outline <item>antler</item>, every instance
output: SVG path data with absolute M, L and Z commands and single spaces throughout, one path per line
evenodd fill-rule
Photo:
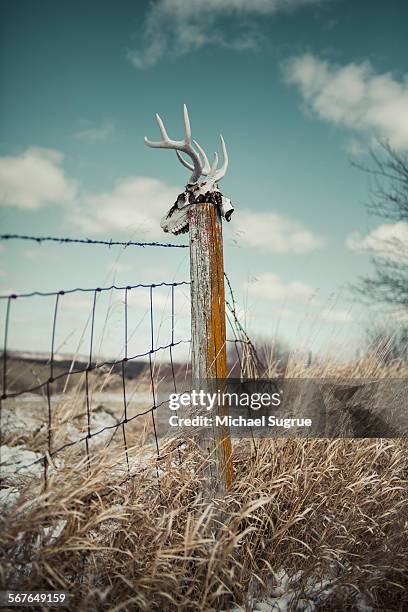
M 208 177 L 215 183 L 221 180 L 225 176 L 228 166 L 228 155 L 225 142 L 221 133 L 220 135 L 221 145 L 223 153 L 223 164 L 221 168 L 217 170 L 218 157 L 217 153 L 214 153 L 214 157 L 212 165 L 209 164 L 208 159 L 204 151 L 197 141 L 193 140 L 203 159 L 201 174 Z M 190 170 L 193 170 L 193 165 L 186 161 L 182 156 L 179 151 L 176 151 L 178 158 L 183 165 Z
M 191 183 L 197 182 L 203 171 L 203 166 L 199 156 L 191 144 L 191 128 L 187 108 L 184 103 L 183 109 L 185 132 L 185 139 L 179 141 L 170 139 L 167 133 L 162 120 L 158 114 L 156 114 L 157 123 L 158 123 L 162 138 L 162 141 L 151 141 L 146 137 L 143 139 L 148 146 L 155 148 L 175 149 L 180 157 L 179 151 L 186 153 L 191 159 L 194 164 L 190 164 L 184 160 L 181 162 L 192 171 L 192 174 L 189 181 Z M 208 161 L 204 153 L 204 167 Z

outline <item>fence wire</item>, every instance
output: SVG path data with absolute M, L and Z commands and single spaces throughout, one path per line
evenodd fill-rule
M 122 436 L 127 477 L 123 482 L 132 476 L 129 459 L 129 451 L 126 427 L 135 420 L 150 414 L 156 457 L 156 474 L 159 482 L 158 462 L 170 453 L 161 456 L 155 413 L 169 399 L 159 402 L 154 376 L 153 356 L 168 351 L 172 387 L 177 394 L 173 350 L 175 346 L 192 341 L 175 338 L 175 292 L 178 288 L 189 285 L 188 281 L 159 283 L 130 285 L 83 288 L 79 287 L 48 292 L 38 291 L 0 295 L 0 302 L 6 302 L 2 364 L 2 392 L 0 398 L 0 435 L 2 435 L 1 418 L 3 402 L 30 393 L 43 391 L 46 402 L 46 448 L 39 458 L 16 469 L 20 473 L 39 463 L 43 463 L 44 484 L 46 489 L 50 464 L 54 467 L 54 458 L 65 450 L 78 445 L 83 445 L 89 470 L 92 461 L 91 440 L 107 432 L 112 431 L 108 446 L 119 431 Z M 13 306 L 17 301 L 35 298 L 54 298 L 49 356 L 46 362 L 47 374 L 43 380 L 15 391 L 9 384 L 9 362 L 12 357 L 9 347 L 9 333 L 13 320 Z M 60 311 L 65 296 L 80 293 L 93 293 L 90 317 L 90 335 L 86 366 L 75 368 L 75 357 L 68 369 L 61 372 L 56 372 L 56 340 Z M 69 377 L 84 375 L 84 401 L 86 422 L 83 434 L 72 440 L 59 445 L 55 443 L 54 434 L 55 408 L 52 401 L 57 381 L 64 380 L 66 385 Z M 123 348 L 124 353 L 121 359 L 97 361 L 94 354 L 95 332 L 95 318 L 98 297 L 102 292 L 123 292 Z M 92 431 L 92 398 L 90 373 L 108 367 L 112 369 L 119 366 L 121 383 L 122 413 L 116 423 Z M 262 366 L 253 344 L 238 318 L 235 298 L 229 278 L 225 273 L 229 297 L 226 301 L 227 318 L 233 337 L 226 342 L 233 344 L 236 352 L 239 376 L 248 376 L 256 370 L 260 371 Z M 131 291 L 142 288 L 148 290 L 149 298 L 148 314 L 149 318 L 149 345 L 145 351 L 129 355 L 129 295 Z M 127 364 L 133 360 L 147 358 L 151 398 L 150 407 L 130 416 L 126 381 Z M 156 346 L 155 339 L 154 297 L 156 288 L 169 287 L 171 296 L 171 330 L 169 343 Z M 110 246 L 117 245 L 124 246 L 185 248 L 189 245 L 178 245 L 163 243 L 120 242 L 109 240 L 98 240 L 5 234 L 0 236 L 0 240 L 30 240 L 40 243 L 47 241 L 72 244 L 94 244 Z M 179 442 L 170 452 L 177 450 L 184 442 Z
M 120 430 L 122 434 L 126 468 L 130 478 L 130 469 L 126 431 L 126 426 L 136 419 L 150 414 L 157 458 L 160 459 L 160 452 L 155 413 L 166 401 L 158 402 L 154 377 L 152 357 L 159 352 L 168 351 L 173 381 L 173 389 L 177 390 L 173 354 L 173 348 L 183 343 L 189 343 L 191 340 L 175 339 L 175 290 L 190 283 L 184 281 L 132 285 L 89 288 L 79 288 L 49 292 L 36 291 L 29 293 L 2 295 L 0 300 L 7 300 L 4 331 L 2 380 L 3 386 L 0 402 L 27 394 L 44 390 L 47 403 L 47 448 L 40 458 L 18 468 L 17 473 L 43 461 L 45 487 L 47 483 L 49 464 L 57 454 L 73 446 L 83 444 L 86 452 L 87 466 L 91 466 L 91 439 L 111 430 L 115 433 Z M 8 366 L 10 357 L 8 344 L 9 332 L 12 321 L 12 306 L 15 301 L 33 297 L 55 297 L 52 319 L 51 344 L 48 362 L 48 374 L 45 380 L 18 390 L 9 389 Z M 61 301 L 66 294 L 85 293 L 93 293 L 90 321 L 90 331 L 89 348 L 86 366 L 75 369 L 71 367 L 64 372 L 55 373 L 56 360 L 55 343 Z M 58 380 L 81 374 L 85 376 L 84 388 L 86 415 L 86 425 L 84 435 L 58 446 L 53 445 L 53 408 L 52 404 L 53 386 Z M 94 359 L 95 324 L 95 315 L 97 307 L 97 297 L 101 292 L 119 291 L 124 293 L 124 355 L 122 359 L 99 361 Z M 112 425 L 107 425 L 92 432 L 92 412 L 89 373 L 107 366 L 119 366 L 122 386 L 123 408 L 122 416 L 119 421 Z M 150 346 L 144 351 L 137 354 L 128 354 L 128 297 L 131 290 L 140 288 L 149 289 L 149 328 Z M 126 367 L 130 361 L 147 356 L 152 400 L 150 407 L 131 416 L 128 413 L 126 382 Z M 169 287 L 171 294 L 171 327 L 170 342 L 159 346 L 155 345 L 154 290 L 160 287 Z
M 131 246 L 140 247 L 152 247 L 175 248 L 188 248 L 188 245 L 182 244 L 165 243 L 157 242 L 138 242 L 132 241 L 122 242 L 124 241 L 103 240 L 62 237 L 46 236 L 37 236 L 14 234 L 2 234 L 0 237 L 0 241 L 15 240 L 33 241 L 40 244 L 44 242 L 54 242 L 62 244 L 68 244 L 66 243 L 77 244 L 97 245 L 116 246 L 122 246 L 126 248 Z

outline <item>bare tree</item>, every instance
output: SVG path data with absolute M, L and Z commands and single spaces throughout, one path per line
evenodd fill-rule
M 376 321 L 367 326 L 366 333 L 365 344 L 366 352 L 370 354 L 375 354 L 381 358 L 382 362 L 388 364 L 399 360 L 408 361 L 408 325 L 404 324 L 399 325 L 395 322 L 382 321 L 382 323 Z
M 380 142 L 380 153 L 371 150 L 371 164 L 367 166 L 353 162 L 353 165 L 367 173 L 370 179 L 370 199 L 367 206 L 370 213 L 396 223 L 404 224 L 408 222 L 408 156 L 394 150 L 388 142 Z M 383 242 L 379 254 L 371 256 L 374 270 L 373 275 L 361 279 L 354 289 L 363 296 L 373 301 L 385 303 L 403 311 L 408 310 L 408 241 L 395 237 Z M 404 237 L 405 230 L 401 233 Z

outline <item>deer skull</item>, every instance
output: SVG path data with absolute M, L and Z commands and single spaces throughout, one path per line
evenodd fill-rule
M 219 190 L 217 183 L 225 176 L 228 165 L 228 156 L 224 139 L 220 134 L 220 138 L 223 155 L 223 165 L 218 169 L 218 156 L 215 152 L 211 166 L 204 150 L 197 141 L 191 139 L 191 128 L 187 108 L 185 104 L 183 108 L 185 129 L 185 140 L 176 141 L 169 138 L 160 116 L 156 113 L 156 117 L 163 140 L 155 142 L 144 138 L 146 145 L 155 148 L 161 148 L 174 149 L 180 162 L 192 173 L 183 193 L 179 194 L 177 200 L 172 206 L 165 217 L 161 221 L 161 226 L 163 230 L 177 235 L 188 231 L 189 227 L 188 214 L 189 209 L 192 204 L 202 202 L 212 202 L 219 207 L 224 220 L 229 221 L 234 209 L 230 199 L 223 196 Z M 192 162 L 188 162 L 181 154 L 183 152 L 189 156 Z M 195 145 L 196 149 L 192 146 L 191 142 Z

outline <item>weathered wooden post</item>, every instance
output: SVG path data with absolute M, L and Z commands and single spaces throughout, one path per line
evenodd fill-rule
M 216 380 L 227 378 L 226 332 L 222 226 L 220 209 L 212 203 L 205 202 L 192 205 L 189 212 L 190 258 L 191 301 L 192 355 L 192 382 L 209 392 L 222 391 Z M 230 488 L 233 480 L 232 457 L 232 446 L 228 427 L 213 425 L 211 430 L 202 432 L 201 446 L 208 457 L 207 478 L 212 479 L 208 491 L 221 494 Z M 213 417 L 228 414 L 227 409 L 221 405 L 217 405 Z
M 205 387 L 206 392 L 220 392 L 218 381 L 227 378 L 225 304 L 222 227 L 222 217 L 228 221 L 234 209 L 229 199 L 222 196 L 216 183 L 223 178 L 228 166 L 228 157 L 224 139 L 220 136 L 223 155 L 223 165 L 218 169 L 218 155 L 214 153 L 214 160 L 210 166 L 205 152 L 196 140 L 192 141 L 196 148 L 192 146 L 190 122 L 186 106 L 184 106 L 185 139 L 177 141 L 169 138 L 160 116 L 156 117 L 162 137 L 162 141 L 152 142 L 145 137 L 145 144 L 155 148 L 175 149 L 181 163 L 192 172 L 189 182 L 161 222 L 163 231 L 178 235 L 189 231 L 190 239 L 192 349 L 192 374 L 193 386 Z M 228 427 L 214 425 L 200 435 L 200 445 L 208 460 L 205 470 L 207 478 L 207 498 L 213 494 L 221 494 L 230 488 L 233 480 L 232 457 L 232 446 Z M 214 424 L 216 415 L 227 415 L 227 407 L 218 404 L 212 414 Z M 182 157 L 181 151 L 189 156 L 192 164 Z

